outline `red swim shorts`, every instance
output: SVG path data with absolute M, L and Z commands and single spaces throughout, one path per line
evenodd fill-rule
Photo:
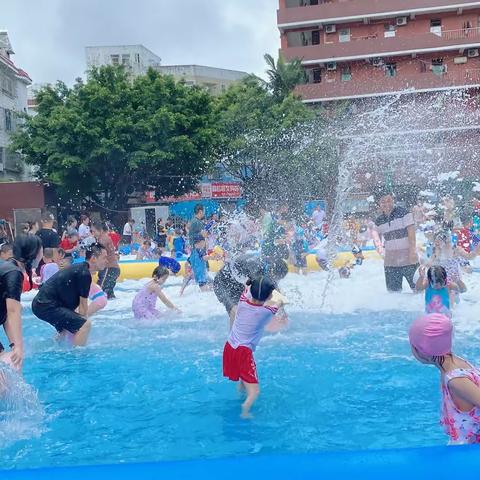
M 256 366 L 253 356 L 253 351 L 249 348 L 244 346 L 240 346 L 235 349 L 226 341 L 223 354 L 223 375 L 233 381 L 238 381 L 240 379 L 247 383 L 254 384 L 259 384 L 258 380 Z

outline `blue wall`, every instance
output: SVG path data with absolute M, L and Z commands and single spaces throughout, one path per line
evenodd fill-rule
M 188 201 L 173 203 L 169 205 L 170 211 L 170 215 L 177 216 L 188 220 L 192 218 L 194 214 L 194 209 L 197 204 L 202 204 L 205 209 L 205 213 L 207 217 L 214 213 L 218 213 L 220 210 L 220 202 L 215 200 L 196 200 L 194 201 Z M 237 200 L 236 202 L 232 202 L 238 209 L 242 209 L 245 203 L 245 200 Z

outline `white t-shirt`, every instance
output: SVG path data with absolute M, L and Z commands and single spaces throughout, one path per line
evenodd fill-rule
M 126 236 L 132 236 L 132 228 L 131 224 L 127 222 L 124 226 L 123 231 L 123 235 Z
M 228 338 L 229 344 L 235 349 L 240 346 L 246 346 L 254 352 L 262 336 L 266 326 L 277 312 L 279 308 L 275 306 L 257 305 L 250 302 L 251 298 L 249 292 L 245 291 L 242 295 L 238 306 L 235 320 Z
M 40 273 L 41 281 L 42 285 L 44 283 L 56 273 L 59 271 L 59 267 L 56 262 L 52 262 L 47 264 L 42 265 Z
M 325 211 L 323 210 L 315 210 L 312 215 L 312 219 L 317 226 L 321 226 L 325 217 Z
M 90 228 L 89 226 L 82 223 L 83 224 L 80 224 L 78 231 L 80 240 L 84 240 L 83 239 L 88 237 L 91 235 Z

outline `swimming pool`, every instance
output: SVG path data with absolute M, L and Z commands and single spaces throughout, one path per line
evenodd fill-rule
M 226 334 L 226 316 L 211 293 L 203 294 L 195 310 L 157 325 L 138 328 L 127 307 L 139 285 L 138 281 L 120 285 L 119 298 L 95 319 L 90 344 L 86 348 L 71 350 L 52 342 L 53 330 L 26 311 L 24 324 L 27 349 L 24 378 L 36 388 L 45 413 L 28 438 L 23 432 L 19 440 L 1 445 L 0 468 L 11 468 L 211 458 L 277 453 L 300 453 L 444 445 L 446 440 L 438 424 L 439 393 L 437 372 L 415 362 L 410 355 L 406 330 L 416 311 L 381 310 L 377 311 L 356 310 L 349 313 L 335 314 L 300 308 L 294 304 L 290 307 L 291 323 L 289 330 L 263 339 L 256 354 L 262 391 L 251 422 L 239 419 L 240 400 L 233 384 L 221 377 L 221 355 Z M 456 341 L 459 351 L 473 361 L 480 359 L 480 350 L 469 334 L 459 331 Z M 287 294 L 292 299 L 297 288 L 304 288 L 306 280 L 299 277 L 300 284 L 287 283 Z M 182 302 L 185 310 L 200 294 L 192 290 Z M 165 290 L 173 299 L 178 285 L 172 284 Z M 318 277 L 309 277 L 310 288 Z

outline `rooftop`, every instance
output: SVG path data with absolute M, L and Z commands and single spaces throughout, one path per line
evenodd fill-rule
M 480 1 L 458 0 L 348 0 L 346 1 L 329 1 L 313 6 L 300 6 L 280 9 L 277 13 L 279 29 L 287 29 L 293 27 L 309 26 L 366 20 L 368 19 L 418 15 L 433 12 L 463 11 L 467 9 L 480 8 Z
M 171 72 L 177 70 L 177 73 L 184 72 L 190 70 L 192 74 L 203 76 L 214 76 L 229 77 L 234 80 L 243 78 L 249 75 L 247 72 L 230 69 L 221 68 L 201 65 L 191 64 L 180 64 L 178 65 L 162 65 L 156 68 L 157 70 Z

